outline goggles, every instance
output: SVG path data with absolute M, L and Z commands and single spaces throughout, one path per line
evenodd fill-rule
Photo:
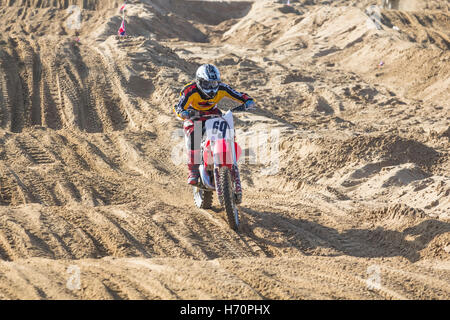
M 214 89 L 218 87 L 219 83 L 218 81 L 214 81 L 200 80 L 200 86 L 204 89 Z

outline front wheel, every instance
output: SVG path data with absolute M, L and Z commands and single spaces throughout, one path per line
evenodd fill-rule
M 220 168 L 219 174 L 220 184 L 222 188 L 222 193 L 219 197 L 219 201 L 224 205 L 226 213 L 228 223 L 233 230 L 238 231 L 239 225 L 239 214 L 234 195 L 230 169 L 225 166 Z

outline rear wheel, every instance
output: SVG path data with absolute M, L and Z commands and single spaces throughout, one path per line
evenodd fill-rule
M 198 188 L 199 187 L 193 187 L 194 202 L 198 208 L 206 209 L 210 209 L 212 205 L 213 197 L 213 192 Z
M 220 178 L 220 182 L 222 189 L 221 199 L 218 200 L 224 205 L 226 213 L 228 223 L 233 230 L 238 231 L 239 225 L 239 214 L 235 200 L 235 196 L 234 195 L 230 169 L 224 166 L 225 167 L 220 168 L 219 174 Z

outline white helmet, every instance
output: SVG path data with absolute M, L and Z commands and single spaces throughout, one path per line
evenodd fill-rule
M 220 79 L 220 73 L 217 67 L 211 64 L 204 64 L 197 69 L 196 76 L 196 82 L 198 87 L 204 94 L 208 99 L 213 99 L 216 95 L 218 91 Z

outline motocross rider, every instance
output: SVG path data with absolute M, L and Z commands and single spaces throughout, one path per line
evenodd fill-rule
M 198 115 L 214 114 L 221 115 L 222 113 L 217 106 L 218 102 L 226 97 L 245 104 L 245 111 L 254 109 L 255 103 L 253 99 L 245 93 L 237 92 L 229 86 L 221 82 L 220 73 L 217 67 L 211 64 L 204 64 L 197 69 L 195 81 L 188 84 L 181 90 L 179 102 L 173 108 L 176 115 L 184 121 L 184 130 L 186 146 L 188 151 L 188 167 L 189 173 L 187 183 L 191 185 L 197 185 L 199 177 L 199 166 L 201 162 L 201 138 L 203 134 L 205 120 L 201 121 L 195 121 L 190 120 L 196 111 Z

